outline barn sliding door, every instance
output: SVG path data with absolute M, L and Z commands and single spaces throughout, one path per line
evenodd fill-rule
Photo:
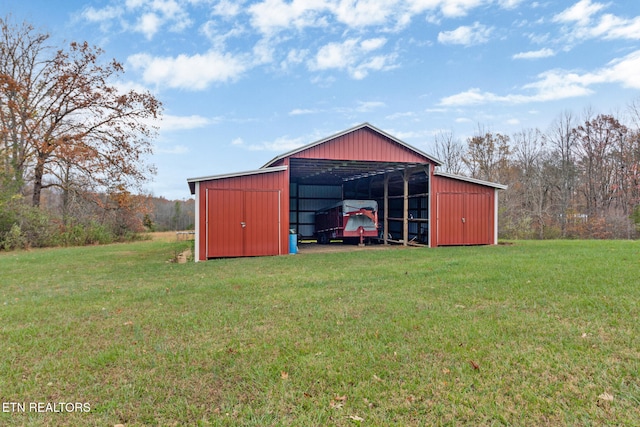
M 491 206 L 491 199 L 488 194 L 478 193 L 438 193 L 437 198 L 437 245 L 480 245 L 492 243 L 491 228 L 492 221 Z
M 280 191 L 245 191 L 244 226 L 241 227 L 244 234 L 244 256 L 251 256 L 277 255 L 281 253 L 280 249 L 281 245 L 279 241 L 281 235 L 280 230 Z
M 206 258 L 275 255 L 280 255 L 282 246 L 280 230 L 280 192 L 276 190 L 272 191 L 211 189 L 207 189 Z

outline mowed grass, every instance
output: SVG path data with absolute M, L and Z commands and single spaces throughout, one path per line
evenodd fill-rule
M 338 426 L 347 425 L 640 425 L 640 241 L 574 241 L 516 242 L 512 245 L 426 249 L 392 247 L 384 250 L 220 260 L 182 264 L 168 262 L 190 242 L 147 241 L 138 243 L 0 254 L 0 401 L 26 403 L 25 411 L 0 412 L 1 425 L 160 425 Z M 29 412 L 30 402 L 78 402 L 90 404 L 90 412 Z

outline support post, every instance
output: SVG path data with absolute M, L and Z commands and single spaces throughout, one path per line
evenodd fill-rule
M 409 227 L 408 221 L 409 213 L 408 215 L 409 207 L 409 178 L 410 174 L 409 170 L 405 168 L 404 170 L 403 179 L 404 188 L 403 191 L 403 245 L 406 246 L 408 245 Z
M 431 234 L 435 231 L 434 227 L 434 223 L 432 215 L 432 177 L 431 170 L 432 166 L 428 164 L 426 167 L 427 179 L 428 179 L 427 188 L 427 207 L 428 211 L 427 215 L 428 221 L 428 241 L 427 243 L 428 247 L 431 247 L 432 238 L 433 234 Z
M 384 208 L 383 234 L 383 243 L 388 246 L 389 226 L 388 220 L 389 212 L 389 174 L 385 172 L 384 179 L 384 202 L 383 200 Z

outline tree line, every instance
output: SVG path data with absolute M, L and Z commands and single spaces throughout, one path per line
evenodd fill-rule
M 562 238 L 637 238 L 640 234 L 640 103 L 632 102 L 622 116 L 610 114 L 596 114 L 589 108 L 579 117 L 570 112 L 561 113 L 545 132 L 538 129 L 525 129 L 510 136 L 490 131 L 479 125 L 475 134 L 464 143 L 449 132 L 442 132 L 435 137 L 435 155 L 444 163 L 441 167 L 444 171 L 509 186 L 499 197 L 499 232 L 501 238 L 534 238 L 539 239 Z
M 144 219 L 150 214 L 152 206 L 146 196 L 141 196 L 142 185 L 154 175 L 154 166 L 148 162 L 157 128 L 152 124 L 161 116 L 162 104 L 151 93 L 122 89 L 116 81 L 125 71 L 117 60 L 106 61 L 102 50 L 87 43 L 72 42 L 61 48 L 51 47 L 49 34 L 38 32 L 30 23 L 13 24 L 10 18 L 0 18 L 0 248 L 92 243 L 125 239 L 144 229 Z
M 13 24 L 9 18 L 0 19 L 0 249 L 60 245 L 101 243 L 131 238 L 143 230 L 173 230 L 193 227 L 193 201 L 171 201 L 142 194 L 143 185 L 155 174 L 154 166 L 148 162 L 157 130 L 154 124 L 162 115 L 162 103 L 148 91 L 125 90 L 116 81 L 125 71 L 117 60 L 106 61 L 102 50 L 87 43 L 72 42 L 61 48 L 50 46 L 50 35 L 38 31 L 29 23 Z M 500 238 L 637 238 L 640 232 L 640 102 L 634 102 L 621 117 L 611 114 L 596 114 L 587 109 L 580 118 L 569 112 L 562 113 L 546 130 L 526 129 L 509 136 L 479 127 L 464 143 L 451 132 L 439 133 L 435 139 L 435 155 L 444 162 L 440 168 L 447 172 L 508 185 L 499 198 Z
M 170 231 L 193 230 L 195 227 L 195 199 L 177 200 L 169 200 L 163 197 L 149 197 L 149 201 L 152 207 L 151 213 L 144 217 L 143 221 L 147 230 L 152 231 Z

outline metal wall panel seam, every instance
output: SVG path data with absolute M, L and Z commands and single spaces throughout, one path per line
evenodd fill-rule
M 199 210 L 200 202 L 200 182 L 195 182 L 195 192 L 196 196 L 195 201 L 195 214 L 194 223 L 195 227 L 194 244 L 194 262 L 199 262 L 200 246 L 200 214 Z

